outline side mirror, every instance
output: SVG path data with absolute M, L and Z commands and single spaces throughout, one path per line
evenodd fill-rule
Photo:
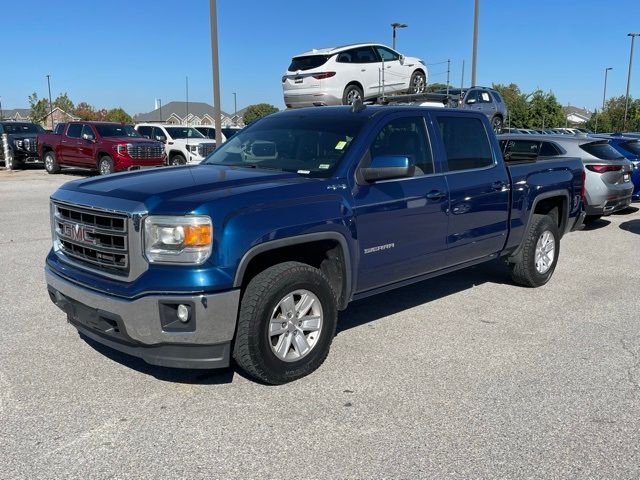
M 164 142 L 162 143 L 166 142 L 166 137 L 162 135 L 158 135 L 155 137 L 157 141 Z
M 95 139 L 95 137 L 93 135 L 84 133 L 86 134 L 82 134 L 82 137 L 84 140 L 93 142 Z
M 399 61 L 401 64 L 404 63 L 405 58 L 404 55 L 400 54 L 399 57 Z
M 364 180 L 370 183 L 377 181 L 384 180 L 410 177 L 414 175 L 415 170 L 415 166 L 411 164 L 410 160 L 407 156 L 391 155 L 375 156 L 369 166 L 361 169 Z

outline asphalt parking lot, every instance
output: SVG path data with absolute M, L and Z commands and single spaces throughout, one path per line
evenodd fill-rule
M 154 367 L 83 341 L 47 297 L 42 265 L 50 243 L 48 196 L 72 175 L 49 176 L 41 170 L 0 174 L 0 478 L 540 478 L 640 478 L 640 212 L 635 207 L 563 238 L 558 267 L 550 284 L 536 290 L 511 285 L 504 265 L 492 263 L 435 279 L 354 304 L 340 315 L 339 331 L 327 361 L 316 373 L 288 385 L 273 387 L 256 384 L 233 370 L 179 372 Z

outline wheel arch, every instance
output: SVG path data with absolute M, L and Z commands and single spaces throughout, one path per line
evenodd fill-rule
M 338 309 L 344 309 L 350 301 L 353 289 L 350 251 L 346 238 L 338 232 L 318 232 L 260 243 L 249 249 L 242 257 L 237 267 L 233 287 L 242 288 L 258 273 L 268 267 L 284 261 L 300 261 L 320 269 L 326 274 L 338 296 Z

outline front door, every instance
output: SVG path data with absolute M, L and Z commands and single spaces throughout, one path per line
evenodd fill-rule
M 448 246 L 447 265 L 456 265 L 491 255 L 501 251 L 505 245 L 508 228 L 510 190 L 509 177 L 504 164 L 496 161 L 500 151 L 494 151 L 484 122 L 478 117 L 452 113 L 433 113 L 435 129 L 438 133 L 438 148 L 447 163 L 446 177 L 450 198 L 447 242 Z
M 356 290 L 362 292 L 381 286 L 417 276 L 437 269 L 446 247 L 448 197 L 445 177 L 439 173 L 439 165 L 434 163 L 430 141 L 425 124 L 425 116 L 413 114 L 398 114 L 381 127 L 371 145 L 364 164 L 377 156 L 390 155 L 407 156 L 416 168 L 414 177 L 358 184 L 354 193 L 356 225 L 359 245 L 359 266 Z
M 95 141 L 85 138 L 86 135 L 93 139 L 97 138 L 95 133 L 90 125 L 84 124 L 82 129 L 81 136 L 78 142 L 78 160 L 80 164 L 89 168 L 96 166 L 95 149 Z
M 409 67 L 400 62 L 400 55 L 396 52 L 384 46 L 376 46 L 375 49 L 382 60 L 381 69 L 383 64 L 385 93 L 406 91 L 409 87 L 411 73 Z

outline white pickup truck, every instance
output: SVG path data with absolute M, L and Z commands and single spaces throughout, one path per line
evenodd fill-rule
M 164 143 L 166 156 L 168 165 L 183 165 L 189 163 L 199 163 L 211 153 L 215 150 L 216 146 L 215 142 L 208 139 L 192 126 L 148 123 L 141 123 L 134 127 L 138 133 L 144 137 L 159 141 Z

